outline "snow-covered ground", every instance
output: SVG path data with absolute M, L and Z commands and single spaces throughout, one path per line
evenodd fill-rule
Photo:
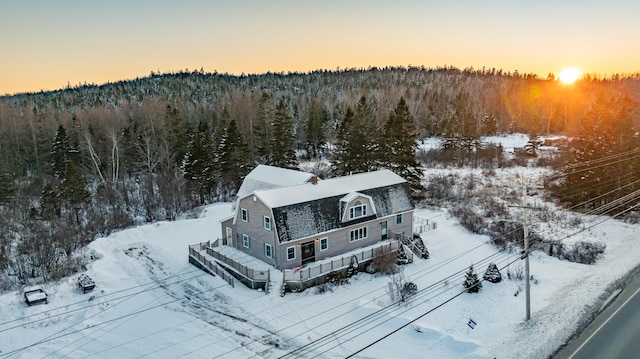
M 228 215 L 231 203 L 206 206 L 200 218 L 151 224 L 129 229 L 95 241 L 89 247 L 97 258 L 85 272 L 96 281 L 96 289 L 85 294 L 78 289 L 74 278 L 46 285 L 50 304 L 27 307 L 18 291 L 0 296 L 0 358 L 181 358 L 219 358 L 280 357 L 302 347 L 290 357 L 344 357 L 361 350 L 355 357 L 369 358 L 427 357 L 442 358 L 546 358 L 570 336 L 587 307 L 598 305 L 607 284 L 620 278 L 637 264 L 640 248 L 635 242 L 639 227 L 611 219 L 580 235 L 583 239 L 601 238 L 607 245 L 605 257 L 592 266 L 561 261 L 536 251 L 531 257 L 531 273 L 536 279 L 531 292 L 532 320 L 525 322 L 525 300 L 522 281 L 506 280 L 497 284 L 485 282 L 480 293 L 455 296 L 462 291 L 462 273 L 473 263 L 480 278 L 490 261 L 501 267 L 514 260 L 508 270 L 515 272 L 522 264 L 517 254 L 499 252 L 486 242 L 487 237 L 470 234 L 442 209 L 417 209 L 416 215 L 437 223 L 437 228 L 422 234 L 432 257 L 426 260 L 419 259 L 404 268 L 404 276 L 415 283 L 420 291 L 411 302 L 392 306 L 387 292 L 389 277 L 360 273 L 347 284 L 322 293 L 312 289 L 280 297 L 277 290 L 266 293 L 249 289 L 238 283 L 234 289 L 219 278 L 204 273 L 187 263 L 188 245 L 221 237 L 219 219 Z M 473 329 L 467 326 L 471 318 L 478 324 Z M 598 218 L 588 218 L 582 224 L 586 226 Z M 274 271 L 271 278 L 278 278 L 278 272 Z

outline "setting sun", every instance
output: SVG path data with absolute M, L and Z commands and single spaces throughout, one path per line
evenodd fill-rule
M 582 72 L 578 69 L 574 67 L 569 67 L 564 69 L 560 72 L 558 76 L 561 82 L 565 84 L 571 84 L 575 82 L 580 76 Z

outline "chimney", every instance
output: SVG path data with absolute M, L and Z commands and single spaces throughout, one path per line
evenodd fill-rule
M 311 183 L 315 185 L 318 183 L 318 177 L 316 175 L 312 175 L 311 179 L 310 180 Z

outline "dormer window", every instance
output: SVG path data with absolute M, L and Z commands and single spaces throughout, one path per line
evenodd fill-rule
M 367 214 L 367 205 L 362 203 L 362 201 L 358 200 L 357 200 L 352 207 L 349 208 L 349 219 L 354 219 L 368 215 Z

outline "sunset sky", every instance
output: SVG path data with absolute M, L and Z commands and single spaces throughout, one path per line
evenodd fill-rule
M 102 83 L 147 76 L 152 71 L 164 72 L 199 69 L 236 74 L 345 68 L 366 68 L 370 66 L 443 66 L 493 68 L 537 74 L 545 78 L 549 73 L 557 74 L 565 66 L 574 66 L 588 73 L 603 75 L 640 72 L 640 2 L 624 0 L 595 1 L 559 0 L 518 1 L 514 0 L 428 0 L 273 1 L 151 0 L 69 1 L 65 0 L 11 1 L 0 2 L 0 94 L 57 89 L 84 83 Z

